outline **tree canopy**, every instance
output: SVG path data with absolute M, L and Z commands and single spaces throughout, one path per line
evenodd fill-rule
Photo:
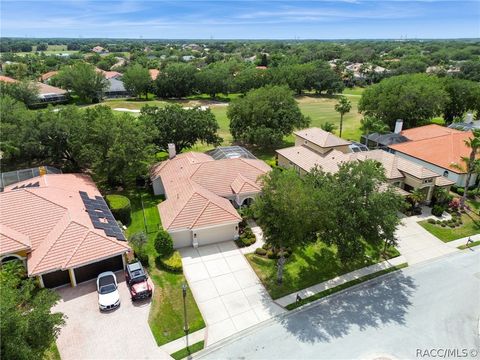
M 296 102 L 290 89 L 283 86 L 270 86 L 272 85 L 249 91 L 245 97 L 236 99 L 231 103 L 226 114 L 230 120 L 230 130 L 234 139 L 243 142 L 264 147 L 268 147 L 279 144 L 285 135 L 289 135 L 295 128 L 303 128 L 309 125 L 310 120 L 302 114 Z
M 173 63 L 167 65 L 159 74 L 155 82 L 155 92 L 159 97 L 166 98 L 181 98 L 193 94 L 195 87 L 195 79 L 197 71 L 192 65 L 181 63 Z
M 130 92 L 133 95 L 138 97 L 143 94 L 148 99 L 148 92 L 151 88 L 152 80 L 149 71 L 145 68 L 138 64 L 135 64 L 127 68 L 123 75 L 122 80 L 124 84 L 126 90 Z
M 71 66 L 62 68 L 55 77 L 55 84 L 67 90 L 72 90 L 83 102 L 95 102 L 102 98 L 104 92 L 108 86 L 108 82 L 104 77 L 102 73 L 96 71 L 93 65 L 82 62 L 78 62 Z
M 210 109 L 192 108 L 194 109 L 184 109 L 179 105 L 175 104 L 165 106 L 164 108 L 147 106 L 142 108 L 139 120 L 149 125 L 156 130 L 153 141 L 160 150 L 168 151 L 168 143 L 174 143 L 178 152 L 191 147 L 199 141 L 209 144 L 215 145 L 220 144 L 222 140 L 217 134 L 219 126 L 214 115 Z
M 401 118 L 404 122 L 404 126 L 408 128 L 417 126 L 441 114 L 448 100 L 448 94 L 444 89 L 440 79 L 436 77 L 423 74 L 417 74 L 413 75 L 402 75 L 384 79 L 380 83 L 373 85 L 365 90 L 359 102 L 359 111 L 365 115 L 378 117 L 393 129 L 396 120 Z
M 2 338 L 0 349 L 0 358 L 19 360 L 42 359 L 46 351 L 56 339 L 64 322 L 64 316 L 60 313 L 52 313 L 51 308 L 59 301 L 59 296 L 53 291 L 46 289 L 40 289 L 35 285 L 35 280 L 26 277 L 25 269 L 19 261 L 11 261 L 1 266 L 0 271 L 0 331 Z

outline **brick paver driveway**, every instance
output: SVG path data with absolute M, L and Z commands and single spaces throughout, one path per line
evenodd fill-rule
M 53 310 L 63 312 L 67 317 L 66 324 L 62 329 L 57 344 L 62 360 L 95 359 L 166 359 L 171 358 L 157 346 L 148 324 L 148 316 L 151 302 L 131 303 L 124 277 L 123 272 L 116 272 L 122 306 L 113 311 L 103 313 L 99 312 L 95 280 L 80 285 L 75 288 L 65 287 L 57 290 L 62 299 Z
M 206 344 L 209 345 L 270 318 L 284 311 L 280 306 L 274 304 L 267 292 L 241 252 L 240 252 L 232 240 L 218 244 L 203 246 L 197 249 L 189 248 L 180 249 L 185 275 L 207 326 L 207 333 Z

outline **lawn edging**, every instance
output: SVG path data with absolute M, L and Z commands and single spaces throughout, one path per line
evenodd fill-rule
M 479 246 L 480 244 L 480 240 L 467 244 L 469 245 L 466 244 L 462 245 L 461 245 L 457 247 L 458 249 L 463 250 L 468 249 L 472 247 Z
M 290 311 L 302 306 L 313 302 L 335 293 L 359 284 L 367 281 L 387 274 L 407 267 L 408 263 L 405 262 L 401 264 L 392 266 L 392 267 L 378 271 L 350 281 L 344 283 L 334 287 L 330 288 L 294 303 L 289 304 L 285 308 Z
M 203 340 L 201 341 L 193 344 L 188 347 L 190 348 L 184 348 L 175 352 L 169 355 L 174 359 L 179 360 L 183 359 L 199 351 L 204 349 L 204 342 Z

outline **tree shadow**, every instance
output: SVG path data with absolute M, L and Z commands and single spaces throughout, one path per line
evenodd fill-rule
M 283 317 L 279 317 L 278 321 L 300 341 L 309 343 L 320 342 L 329 342 L 334 339 L 348 335 L 355 327 L 364 330 L 369 327 L 377 328 L 382 325 L 393 323 L 405 324 L 405 316 L 412 304 L 410 300 L 417 287 L 412 277 L 406 276 L 401 272 L 367 282 L 357 287 L 326 298 L 317 304 Z

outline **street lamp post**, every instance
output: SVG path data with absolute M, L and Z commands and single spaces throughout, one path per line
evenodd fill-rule
M 187 289 L 187 285 L 185 283 L 183 284 L 182 285 L 183 300 L 184 310 L 184 328 L 186 339 L 186 347 L 189 354 L 190 354 L 189 346 L 188 341 L 188 333 L 189 331 L 187 319 L 186 302 Z

